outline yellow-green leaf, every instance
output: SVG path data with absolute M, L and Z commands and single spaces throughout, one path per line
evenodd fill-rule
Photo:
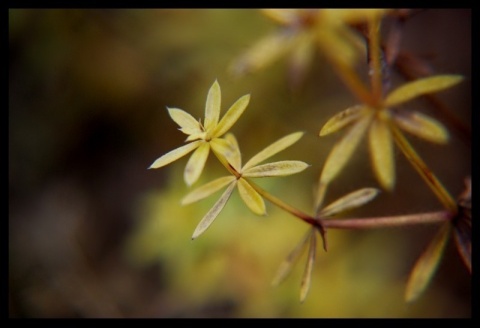
M 388 190 L 392 190 L 395 183 L 395 167 L 392 135 L 386 122 L 379 119 L 377 119 L 372 122 L 369 133 L 369 138 L 370 156 L 374 171 L 378 180 L 383 187 Z
M 242 55 L 232 63 L 229 69 L 232 74 L 239 76 L 261 69 L 275 61 L 279 57 L 288 51 L 292 47 L 294 38 L 290 34 L 284 33 L 275 33 L 277 34 L 270 35 L 261 39 L 256 43 Z
M 309 165 L 301 161 L 280 161 L 278 162 L 270 163 L 253 167 L 243 171 L 243 177 L 264 177 L 281 176 L 285 176 L 293 174 L 298 173 L 306 169 Z
M 196 148 L 200 145 L 202 141 L 195 141 L 175 149 L 163 155 L 154 161 L 149 168 L 150 169 L 154 169 L 159 168 L 168 164 L 184 156 Z
M 265 215 L 266 213 L 265 203 L 260 195 L 245 179 L 241 178 L 238 181 L 238 187 L 239 193 L 245 204 L 256 214 L 261 215 Z
M 303 132 L 295 132 L 284 137 L 271 144 L 251 158 L 248 162 L 244 165 L 243 170 L 244 171 L 256 165 L 274 155 L 297 142 L 303 135 Z
M 328 185 L 319 181 L 318 186 L 315 190 L 314 197 L 314 211 L 316 216 L 318 216 L 325 196 Z
M 354 125 L 351 128 L 341 140 L 335 144 L 327 158 L 322 171 L 320 179 L 320 183 L 325 184 L 329 184 L 340 172 L 351 157 L 355 149 L 356 149 L 371 121 L 371 116 L 369 115 L 361 119 Z
M 229 130 L 242 114 L 246 108 L 248 104 L 250 99 L 250 95 L 244 95 L 235 102 L 225 114 L 220 121 L 213 131 L 212 134 L 213 137 L 220 137 Z
M 229 153 L 230 157 L 228 159 L 229 163 L 238 171 L 236 172 L 240 172 L 241 168 L 241 154 L 238 143 L 235 137 L 232 133 L 227 133 L 224 138 L 230 145 L 231 151 L 232 149 L 231 153 Z
M 394 114 L 394 119 L 398 126 L 404 130 L 420 138 L 433 142 L 443 144 L 449 141 L 449 134 L 447 129 L 439 122 L 428 116 L 422 114 L 418 112 L 414 112 L 410 113 L 399 112 Z
M 346 38 L 339 34 L 339 30 L 340 32 L 342 28 L 340 25 L 333 28 L 329 26 L 317 29 L 317 39 L 323 53 L 328 56 L 329 60 L 337 63 L 343 66 L 350 67 L 354 65 L 358 58 L 358 52 L 354 45 Z
M 221 90 L 219 84 L 217 80 L 215 81 L 209 90 L 207 97 L 205 112 L 205 117 L 204 126 L 207 131 L 211 131 L 217 124 L 219 120 L 219 118 L 221 107 Z
M 409 302 L 413 301 L 418 298 L 428 285 L 432 278 L 439 264 L 449 237 L 451 230 L 451 223 L 446 221 L 442 226 L 428 246 L 426 250 L 416 262 L 408 280 L 405 297 L 406 301 Z
M 388 107 L 395 106 L 410 100 L 419 96 L 443 90 L 455 85 L 462 81 L 463 77 L 459 75 L 436 75 L 438 76 L 429 77 L 410 82 L 394 90 L 386 97 L 385 104 Z
M 180 130 L 184 133 L 189 135 L 202 133 L 200 124 L 193 116 L 186 112 L 180 109 L 176 108 L 167 108 L 169 114 L 173 121 L 174 121 L 180 126 Z
M 301 241 L 289 254 L 287 257 L 282 263 L 277 271 L 276 275 L 272 281 L 272 285 L 277 286 L 286 278 L 291 271 L 294 265 L 298 260 L 302 254 L 305 249 L 310 237 L 313 232 L 314 234 L 314 229 L 310 228 Z
M 197 150 L 192 154 L 186 166 L 184 173 L 184 179 L 187 185 L 190 186 L 197 181 L 202 172 L 210 150 L 210 144 L 205 142 L 199 146 Z
M 319 212 L 324 217 L 331 216 L 340 212 L 348 210 L 353 208 L 358 207 L 368 202 L 378 195 L 380 190 L 373 188 L 362 188 L 362 189 L 352 192 L 344 196 L 330 204 Z
M 233 191 L 236 184 L 236 180 L 230 184 L 221 197 L 207 213 L 202 219 L 196 228 L 192 236 L 192 240 L 196 238 L 200 235 L 211 225 L 214 220 L 218 215 L 225 205 Z
M 227 177 L 222 177 L 214 180 L 194 190 L 189 193 L 182 199 L 181 204 L 184 205 L 192 203 L 205 198 L 211 195 L 227 185 L 231 182 L 235 180 L 235 176 L 225 176 Z
M 362 105 L 356 105 L 345 110 L 337 114 L 328 120 L 325 124 L 320 131 L 319 136 L 324 136 L 337 131 L 357 120 L 361 117 L 362 112 L 365 107 Z
M 315 260 L 316 252 L 316 235 L 313 229 L 310 236 L 310 240 L 309 251 L 307 261 L 304 273 L 301 283 L 300 294 L 300 301 L 302 304 L 305 300 L 309 290 L 310 289 L 312 272 Z

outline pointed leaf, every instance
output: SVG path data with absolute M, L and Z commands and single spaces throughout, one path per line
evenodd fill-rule
M 315 215 L 317 218 L 319 214 L 321 209 L 328 185 L 319 181 L 318 186 L 315 191 L 314 198 L 314 209 Z
M 186 112 L 180 109 L 176 108 L 167 108 L 169 114 L 173 121 L 174 121 L 180 126 L 180 130 L 184 133 L 189 135 L 202 133 L 201 125 L 193 116 Z
M 217 124 L 219 120 L 220 113 L 221 107 L 221 90 L 219 84 L 217 80 L 215 81 L 209 90 L 207 97 L 205 112 L 205 116 L 204 125 L 206 131 L 211 131 Z
M 399 127 L 408 132 L 418 137 L 432 142 L 439 143 L 443 144 L 448 142 L 449 136 L 448 130 L 439 122 L 428 116 L 422 114 L 418 112 L 408 113 L 403 112 L 399 112 L 394 115 L 395 121 Z
M 383 187 L 388 190 L 392 190 L 395 183 L 395 167 L 392 135 L 386 122 L 380 119 L 377 119 L 372 122 L 369 133 L 369 137 L 370 155 L 374 171 L 378 180 Z
M 327 158 L 322 171 L 320 179 L 320 183 L 325 184 L 329 184 L 340 172 L 351 157 L 354 151 L 357 147 L 363 136 L 371 120 L 371 116 L 369 115 L 356 122 L 341 140 L 335 144 Z
M 190 186 L 197 181 L 202 172 L 210 150 L 210 146 L 209 143 L 203 142 L 198 148 L 192 155 L 187 163 L 184 173 L 184 179 L 187 185 Z
M 251 96 L 247 94 L 238 99 L 230 108 L 225 114 L 216 127 L 213 131 L 212 136 L 215 137 L 220 137 L 229 130 L 242 114 L 246 108 L 248 104 Z
M 431 280 L 439 264 L 449 237 L 451 230 L 451 222 L 446 222 L 441 227 L 425 251 L 417 261 L 410 275 L 407 285 L 405 297 L 406 301 L 408 302 L 415 301 L 425 289 Z
M 299 244 L 291 251 L 287 257 L 282 263 L 279 268 L 272 282 L 272 286 L 278 286 L 288 275 L 291 271 L 294 265 L 298 260 L 306 248 L 307 242 L 314 231 L 313 229 L 309 229 Z
M 270 35 L 261 39 L 230 65 L 230 70 L 233 75 L 239 76 L 259 70 L 272 63 L 291 48 L 293 39 L 292 35 L 285 33 L 275 33 L 277 34 Z
M 243 171 L 243 177 L 266 177 L 281 176 L 285 176 L 293 174 L 298 173 L 306 169 L 309 165 L 301 161 L 280 161 L 278 162 L 270 163 L 253 167 Z
M 236 184 L 236 179 L 228 187 L 225 191 L 220 198 L 203 218 L 197 226 L 192 236 L 192 240 L 196 238 L 200 235 L 211 225 L 214 220 L 218 215 L 225 205 L 232 193 Z
M 309 251 L 306 265 L 303 277 L 301 282 L 300 295 L 300 301 L 302 304 L 305 300 L 311 285 L 311 278 L 315 260 L 316 252 L 316 235 L 313 231 L 310 237 Z
M 345 110 L 337 114 L 328 120 L 325 124 L 320 131 L 319 135 L 324 136 L 337 131 L 357 120 L 361 117 L 362 112 L 365 107 L 362 105 L 356 105 Z
M 461 218 L 459 218 L 454 227 L 454 237 L 457 249 L 463 261 L 470 273 L 472 272 L 471 256 L 472 252 L 472 233 L 471 222 Z
M 225 137 L 224 139 L 228 142 L 230 143 L 230 148 L 231 146 L 232 151 L 229 158 L 228 159 L 231 165 L 239 172 L 240 172 L 241 168 L 241 154 L 238 143 L 235 137 L 232 133 L 228 133 Z
M 271 144 L 251 158 L 248 162 L 244 165 L 243 170 L 244 171 L 256 165 L 292 145 L 296 142 L 303 136 L 304 132 L 295 132 L 284 137 Z
M 255 214 L 262 215 L 266 215 L 266 211 L 265 204 L 262 197 L 260 195 L 245 179 L 241 178 L 238 181 L 238 188 L 240 195 L 244 202 Z
M 205 198 L 211 195 L 221 189 L 227 185 L 231 182 L 235 180 L 235 176 L 225 176 L 227 177 L 222 177 L 214 180 L 194 190 L 189 193 L 182 199 L 181 204 L 184 205 L 192 203 Z
M 279 23 L 283 25 L 289 25 L 294 23 L 298 17 L 298 15 L 299 9 L 280 9 L 276 8 L 274 9 L 260 9 L 260 10 L 262 14 L 278 23 Z
M 175 149 L 163 155 L 154 161 L 149 168 L 150 169 L 154 169 L 159 168 L 168 164 L 184 156 L 196 148 L 200 145 L 202 141 L 197 141 L 190 143 Z
M 386 107 L 390 107 L 398 105 L 425 94 L 436 92 L 446 89 L 457 84 L 463 80 L 463 77 L 459 75 L 436 75 L 438 76 L 429 77 L 410 82 L 394 90 L 386 97 L 385 104 Z
M 340 212 L 348 210 L 353 208 L 358 207 L 368 202 L 377 196 L 380 190 L 373 188 L 364 188 L 359 190 L 352 192 L 342 197 L 334 202 L 330 204 L 322 210 L 320 212 L 323 217 L 331 216 Z
M 328 25 L 327 28 L 318 29 L 316 34 L 319 46 L 321 47 L 322 53 L 326 55 L 330 60 L 346 67 L 352 67 L 358 59 L 358 51 L 350 41 L 352 37 L 351 35 L 347 38 L 343 34 L 352 34 L 346 29 L 342 29 L 341 24 L 332 28 Z

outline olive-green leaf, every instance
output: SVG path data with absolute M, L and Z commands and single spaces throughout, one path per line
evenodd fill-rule
M 306 265 L 303 277 L 302 278 L 300 292 L 300 301 L 302 304 L 305 300 L 311 285 L 311 279 L 316 253 L 316 235 L 313 229 L 310 236 L 310 240 L 309 251 Z
M 340 172 L 351 157 L 355 149 L 356 149 L 371 121 L 371 117 L 370 115 L 363 118 L 353 125 L 343 138 L 338 142 L 335 145 L 330 152 L 327 158 L 322 171 L 320 179 L 320 183 L 325 184 L 329 184 Z
M 262 197 L 258 193 L 245 179 L 241 178 L 238 181 L 238 187 L 239 193 L 241 197 L 244 202 L 255 214 L 260 215 L 265 215 L 266 211 L 265 204 Z
M 431 280 L 439 264 L 451 232 L 451 222 L 445 222 L 437 233 L 424 252 L 415 264 L 408 281 L 405 296 L 405 301 L 410 302 L 416 300 L 426 288 Z
M 394 119 L 397 125 L 404 130 L 420 138 L 433 142 L 443 144 L 449 141 L 449 134 L 447 129 L 439 122 L 428 116 L 422 114 L 418 112 L 400 112 L 394 114 Z
M 352 192 L 344 196 L 330 204 L 319 212 L 323 217 L 327 217 L 352 208 L 358 207 L 368 202 L 377 196 L 380 190 L 375 188 L 362 188 L 362 189 Z
M 420 79 L 408 83 L 399 87 L 388 94 L 385 101 L 385 106 L 390 107 L 395 106 L 408 101 L 419 96 L 440 91 L 448 88 L 457 84 L 463 80 L 463 77 L 459 75 L 439 75 Z
M 392 190 L 395 183 L 395 167 L 392 136 L 386 121 L 377 119 L 373 121 L 369 131 L 369 141 L 371 161 L 373 166 L 374 171 L 378 180 L 383 187 L 388 190 Z
M 194 152 L 187 163 L 184 173 L 184 179 L 187 185 L 190 186 L 197 181 L 202 172 L 210 150 L 210 144 L 206 142 L 202 143 Z
M 359 119 L 365 106 L 361 105 L 356 105 L 345 110 L 337 114 L 328 120 L 325 124 L 320 131 L 319 136 L 324 136 L 337 131 L 348 125 L 353 122 Z
M 231 182 L 235 180 L 235 176 L 225 176 L 227 177 L 222 177 L 214 180 L 201 186 L 187 194 L 182 200 L 181 203 L 183 205 L 189 204 L 205 198 L 216 192 L 227 185 Z
M 225 205 L 232 193 L 236 184 L 236 180 L 230 184 L 220 198 L 203 218 L 197 226 L 192 236 L 192 240 L 196 238 L 200 235 L 211 225 L 214 220 L 218 215 Z
M 195 141 L 175 149 L 163 155 L 154 161 L 149 168 L 150 169 L 154 169 L 159 168 L 168 164 L 184 156 L 199 146 L 203 141 L 198 140 L 200 141 Z
M 271 144 L 251 158 L 243 167 L 243 172 L 250 168 L 256 165 L 274 155 L 297 142 L 303 135 L 303 132 L 295 132 L 284 137 Z
M 285 176 L 293 174 L 298 173 L 306 169 L 309 165 L 301 161 L 278 161 L 280 162 L 275 162 L 256 166 L 243 171 L 243 177 L 266 177 L 281 176 Z

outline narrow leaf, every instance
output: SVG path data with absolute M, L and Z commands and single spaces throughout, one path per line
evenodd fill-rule
M 340 172 L 351 157 L 354 151 L 357 147 L 363 136 L 371 120 L 371 115 L 361 119 L 354 125 L 351 128 L 341 140 L 335 144 L 328 156 L 321 174 L 320 183 L 325 184 L 329 184 Z
M 405 297 L 406 301 L 409 302 L 413 301 L 418 298 L 428 285 L 432 278 L 439 264 L 449 237 L 451 230 L 451 222 L 446 222 L 441 227 L 425 251 L 417 261 L 410 275 L 407 285 Z
M 287 33 L 275 33 L 277 34 L 270 35 L 261 39 L 256 43 L 242 55 L 232 63 L 229 69 L 232 74 L 238 76 L 244 75 L 261 69 L 272 63 L 291 48 L 293 44 L 292 41 L 293 39 L 291 35 Z
M 232 193 L 236 184 L 236 179 L 228 187 L 225 191 L 220 198 L 203 218 L 197 226 L 192 236 L 192 240 L 196 238 L 200 235 L 211 225 L 214 220 L 218 215 L 225 205 Z
M 314 211 L 316 216 L 318 216 L 320 212 L 326 192 L 328 186 L 329 185 L 321 182 L 319 182 L 314 194 Z
M 225 176 L 227 177 L 222 177 L 214 180 L 194 190 L 189 193 L 182 199 L 181 204 L 184 205 L 192 203 L 205 198 L 211 195 L 227 185 L 234 180 L 235 180 L 235 176 Z
M 392 135 L 386 122 L 379 119 L 375 119 L 370 128 L 369 137 L 370 155 L 374 171 L 378 180 L 383 187 L 388 190 L 392 190 L 395 183 L 395 167 Z
M 190 186 L 197 181 L 202 172 L 210 150 L 210 144 L 205 142 L 198 147 L 192 155 L 187 163 L 184 173 L 184 179 L 187 185 Z
M 284 137 L 271 144 L 251 158 L 243 167 L 243 172 L 250 168 L 269 158 L 288 147 L 292 145 L 296 142 L 303 136 L 304 132 L 295 132 Z
M 288 275 L 291 271 L 294 265 L 298 260 L 302 254 L 305 249 L 311 235 L 314 231 L 313 229 L 309 229 L 299 244 L 291 251 L 287 257 L 282 263 L 277 271 L 276 275 L 272 281 L 272 286 L 278 286 Z
M 436 75 L 438 76 L 429 77 L 410 82 L 394 90 L 386 97 L 385 106 L 390 107 L 398 105 L 425 94 L 437 92 L 448 88 L 457 84 L 463 80 L 463 77 L 459 75 Z
M 244 202 L 255 214 L 260 215 L 265 215 L 266 211 L 265 204 L 262 197 L 260 195 L 245 179 L 241 178 L 238 181 L 238 189 L 241 197 Z
M 316 235 L 313 231 L 310 237 L 309 251 L 306 265 L 303 277 L 301 282 L 300 295 L 300 301 L 302 304 L 305 300 L 311 285 L 311 278 L 315 260 L 316 252 Z
M 215 81 L 209 90 L 206 103 L 205 114 L 204 126 L 207 131 L 211 131 L 217 124 L 219 120 L 220 113 L 221 107 L 221 90 L 219 84 L 217 80 Z
M 449 136 L 448 130 L 439 122 L 430 117 L 429 117 L 418 112 L 399 112 L 394 114 L 394 119 L 398 126 L 404 130 L 420 138 L 433 142 L 443 144 L 448 142 Z
M 454 237 L 457 249 L 463 261 L 470 273 L 472 272 L 471 256 L 472 250 L 472 233 L 471 222 L 466 221 L 460 217 L 454 227 Z
M 238 143 L 235 137 L 232 133 L 227 133 L 224 138 L 230 145 L 232 152 L 231 151 L 230 156 L 228 159 L 230 164 L 239 172 L 240 172 L 241 168 L 241 154 Z
M 380 190 L 373 188 L 365 188 L 352 192 L 342 197 L 334 202 L 330 204 L 319 212 L 324 217 L 331 216 L 340 212 L 360 206 L 368 202 L 377 196 Z
M 237 159 L 235 159 L 238 154 L 238 150 L 236 148 L 235 150 L 235 145 L 231 143 L 227 140 L 223 138 L 214 138 L 210 143 L 212 149 L 217 156 L 221 161 L 226 161 L 231 164 L 239 173 L 239 169 L 233 165 L 233 162 L 237 161 Z M 220 159 L 221 156 L 222 159 Z M 224 165 L 226 164 L 225 162 Z
M 304 33 L 298 37 L 290 59 L 289 72 L 290 86 L 294 91 L 301 84 L 310 68 L 315 49 L 316 49 L 314 35 L 309 33 Z
M 184 156 L 196 148 L 200 145 L 202 141 L 195 141 L 175 149 L 163 155 L 154 161 L 149 168 L 150 169 L 154 169 L 159 168 L 168 164 Z
M 326 28 L 318 29 L 316 34 L 319 46 L 320 46 L 323 53 L 332 61 L 344 66 L 348 67 L 352 67 L 355 63 L 359 57 L 358 54 L 359 54 L 357 50 L 352 43 L 350 43 L 348 39 L 344 37 L 339 33 L 342 29 L 341 25 L 335 26 L 337 27 L 327 26 Z
M 324 136 L 337 131 L 357 120 L 361 117 L 362 112 L 365 107 L 362 105 L 356 105 L 345 110 L 337 114 L 328 120 L 325 124 L 320 131 L 319 136 Z
M 248 105 L 250 99 L 250 95 L 244 95 L 235 102 L 225 114 L 213 131 L 213 137 L 220 137 L 229 130 L 242 114 Z
M 289 25 L 295 22 L 295 21 L 298 17 L 298 15 L 299 9 L 260 9 L 260 10 L 262 14 L 278 23 L 282 24 L 283 25 Z
M 202 133 L 201 126 L 199 122 L 190 114 L 180 109 L 176 108 L 167 108 L 169 114 L 173 121 L 174 121 L 180 126 L 180 130 L 184 133 L 189 135 Z
M 306 169 L 309 165 L 301 161 L 280 161 L 278 162 L 270 163 L 253 167 L 243 171 L 243 177 L 266 177 L 281 176 L 285 176 L 293 174 L 298 173 Z

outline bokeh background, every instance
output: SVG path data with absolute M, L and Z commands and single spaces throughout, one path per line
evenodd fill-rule
M 451 242 L 437 273 L 425 294 L 418 301 L 406 305 L 403 300 L 406 280 L 414 262 L 435 233 L 437 225 L 367 231 L 329 231 L 329 252 L 318 251 L 310 293 L 304 304 L 299 303 L 299 288 L 305 261 L 303 257 L 286 281 L 276 288 L 269 285 L 279 265 L 308 229 L 304 223 L 267 203 L 268 217 L 257 217 L 244 206 L 236 191 L 212 226 L 200 238 L 190 241 L 195 226 L 216 200 L 217 195 L 184 207 L 179 202 L 188 191 L 182 176 L 187 157 L 158 170 L 146 170 L 157 157 L 183 144 L 185 137 L 166 113 L 166 106 L 183 109 L 202 119 L 207 91 L 216 78 L 222 87 L 222 112 L 243 94 L 251 93 L 250 105 L 232 130 L 239 142 L 245 160 L 282 136 L 299 130 L 306 132 L 302 140 L 273 158 L 303 160 L 312 166 L 298 175 L 257 181 L 266 190 L 306 212 L 312 212 L 312 191 L 328 152 L 341 133 L 319 139 L 318 132 L 329 117 L 356 102 L 319 53 L 303 85 L 293 92 L 288 87 L 286 59 L 281 59 L 258 73 L 235 79 L 227 71 L 230 62 L 261 37 L 274 31 L 276 26 L 256 10 L 173 9 L 143 10 L 9 9 L 9 102 L 8 117 L 9 209 L 8 292 L 10 317 L 263 317 L 267 318 L 336 317 L 471 317 L 471 278 Z M 427 59 L 437 73 L 463 74 L 465 82 L 437 95 L 468 129 L 471 124 L 471 11 L 466 9 L 446 10 L 422 10 L 406 22 L 401 48 Z M 423 98 L 408 105 L 442 121 L 451 131 L 451 143 L 440 147 L 409 137 L 426 162 L 454 196 L 462 192 L 464 177 L 471 174 L 471 140 L 449 126 L 449 121 Z M 383 192 L 375 201 L 346 215 L 357 217 L 393 215 L 439 210 L 441 205 L 397 149 L 397 184 L 393 193 Z M 377 186 L 368 159 L 366 143 L 362 145 L 340 177 L 330 186 L 326 203 L 360 187 Z M 227 173 L 211 156 L 197 186 Z

